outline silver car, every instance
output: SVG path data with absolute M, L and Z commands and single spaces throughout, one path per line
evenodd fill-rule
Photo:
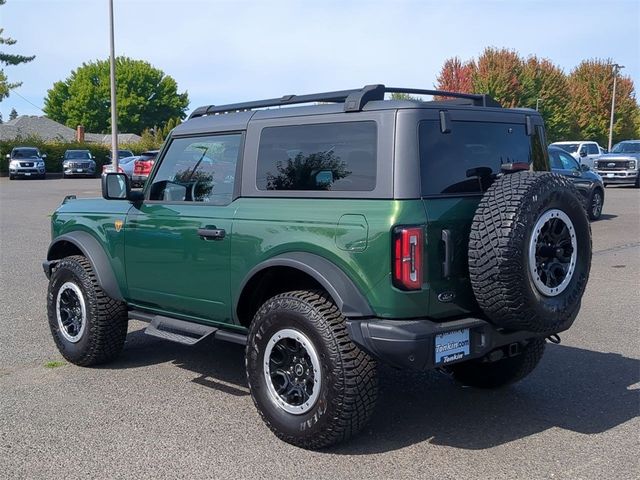
M 74 176 L 95 176 L 96 170 L 96 164 L 89 150 L 66 150 L 62 161 L 63 171 L 63 178 Z
M 45 179 L 46 175 L 46 168 L 45 164 L 46 154 L 41 154 L 38 148 L 32 147 L 16 147 L 12 149 L 11 153 L 6 155 L 9 160 L 9 178 L 13 181 L 16 177 L 35 178 Z
M 595 170 L 602 178 L 605 186 L 609 184 L 633 184 L 636 188 L 640 187 L 640 140 L 628 140 L 617 143 L 612 149 L 611 153 L 603 155 L 597 158 L 594 163 Z

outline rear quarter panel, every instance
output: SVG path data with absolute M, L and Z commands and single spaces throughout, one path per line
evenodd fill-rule
M 394 200 L 241 198 L 236 201 L 237 209 L 234 217 L 231 262 L 231 287 L 235 300 L 241 295 L 239 290 L 251 269 L 268 259 L 287 252 L 306 252 L 324 257 L 342 269 L 366 298 L 377 316 L 392 318 L 406 318 L 426 315 L 428 308 L 428 288 L 420 292 L 408 293 L 393 288 L 391 284 L 391 229 L 398 224 L 424 224 L 426 220 L 424 208 L 420 200 L 402 201 Z M 368 233 L 364 239 L 357 238 L 362 230 L 358 216 L 364 217 Z M 340 219 L 347 214 L 347 222 Z

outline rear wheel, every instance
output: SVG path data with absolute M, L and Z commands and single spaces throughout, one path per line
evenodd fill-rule
M 597 220 L 601 217 L 604 201 L 604 194 L 599 188 L 595 188 L 592 192 L 589 198 L 588 207 L 588 213 L 590 220 Z
M 246 363 L 248 382 L 253 400 L 266 425 L 282 440 L 300 447 L 313 449 L 325 447 L 347 439 L 361 429 L 372 415 L 377 395 L 377 374 L 374 360 L 352 343 L 348 336 L 343 315 L 325 292 L 318 291 L 293 291 L 276 296 L 267 301 L 256 314 L 250 328 L 246 353 Z
M 50 278 L 47 299 L 49 326 L 55 342 L 60 352 L 68 361 L 81 366 L 90 366 L 108 362 L 119 354 L 125 342 L 128 321 L 126 305 L 107 296 L 98 283 L 92 266 L 84 256 L 72 256 L 63 259 L 58 262 Z

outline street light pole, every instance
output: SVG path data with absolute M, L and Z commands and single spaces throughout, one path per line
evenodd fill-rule
M 608 145 L 608 150 L 610 153 L 612 146 L 612 139 L 614 120 L 615 104 L 616 88 L 617 76 L 620 69 L 625 68 L 624 66 L 617 64 L 610 64 L 613 68 L 613 84 L 612 101 L 611 108 L 610 123 Z
M 111 154 L 112 158 L 113 171 L 118 172 L 119 163 L 118 150 L 118 131 L 117 124 L 118 120 L 116 104 L 116 89 L 115 66 L 114 26 L 113 4 L 113 0 L 108 0 L 109 6 L 110 30 L 110 85 L 111 107 L 111 126 L 112 140 L 111 144 L 112 152 Z
M 539 103 L 545 99 L 541 98 L 537 98 L 536 101 L 536 111 L 540 110 L 539 109 Z

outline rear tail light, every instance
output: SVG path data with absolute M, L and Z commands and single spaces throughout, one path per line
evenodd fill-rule
M 146 160 L 136 160 L 134 166 L 134 174 L 141 175 L 148 175 L 151 171 L 154 161 L 152 160 L 144 161 Z
M 423 266 L 422 262 L 423 252 L 423 227 L 396 227 L 393 231 L 393 285 L 398 288 L 405 290 L 418 290 L 422 288 L 423 274 Z

